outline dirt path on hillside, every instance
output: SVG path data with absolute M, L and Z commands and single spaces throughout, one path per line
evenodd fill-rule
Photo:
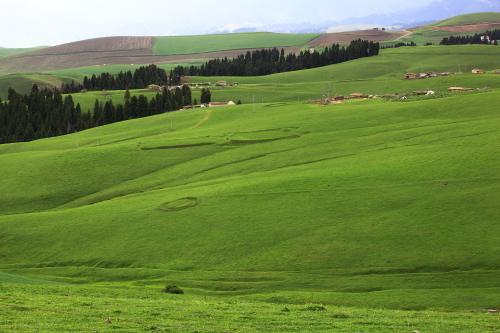
M 412 32 L 407 30 L 402 30 L 400 31 L 405 33 L 405 34 L 401 36 L 394 40 L 395 41 L 397 41 L 412 34 Z
M 201 119 L 198 123 L 191 127 L 187 129 L 179 131 L 180 132 L 187 131 L 198 127 L 208 120 L 210 117 L 211 112 L 213 111 L 209 107 L 203 119 Z

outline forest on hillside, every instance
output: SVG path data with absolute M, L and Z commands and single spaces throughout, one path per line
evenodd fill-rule
M 210 60 L 199 66 L 193 66 L 187 67 L 179 66 L 173 71 L 171 76 L 174 80 L 179 77 L 184 75 L 191 76 L 260 76 L 273 74 L 315 68 L 345 62 L 351 60 L 378 55 L 380 48 L 380 43 L 358 39 L 353 41 L 346 47 L 334 44 L 330 47 L 326 47 L 321 53 L 316 50 L 301 51 L 298 55 L 294 53 L 290 53 L 286 55 L 284 49 L 280 51 L 275 48 L 249 51 L 232 59 L 225 58 L 223 59 L 218 58 Z
M 456 36 L 444 37 L 438 45 L 458 45 L 481 44 L 491 44 L 498 45 L 498 40 L 500 40 L 500 29 L 496 29 L 494 30 L 488 30 L 481 34 L 477 34 L 477 33 L 472 36 L 468 35 L 464 36 Z
M 132 73 L 131 71 L 121 72 L 115 76 L 110 74 L 111 73 L 104 72 L 99 75 L 92 75 L 90 78 L 85 76 L 82 83 L 77 83 L 73 82 L 62 85 L 61 90 L 62 94 L 67 94 L 79 92 L 83 90 L 91 91 L 112 90 L 142 89 L 151 84 L 162 86 L 167 83 L 167 74 L 165 70 L 153 64 L 146 66 L 141 66 Z
M 75 104 L 71 95 L 63 96 L 59 89 L 52 90 L 47 88 L 40 89 L 35 83 L 29 95 L 23 95 L 10 88 L 8 92 L 8 100 L 4 103 L 0 98 L 0 143 L 22 142 L 67 134 L 95 127 L 125 120 L 144 117 L 180 109 L 184 106 L 193 105 L 191 90 L 187 85 L 171 90 L 165 89 L 149 100 L 143 95 L 131 96 L 128 90 L 124 92 L 124 103 L 115 104 L 110 100 L 103 103 L 96 99 L 93 110 L 82 111 L 80 104 Z M 211 94 L 208 89 L 203 89 L 201 97 L 204 104 L 210 102 Z

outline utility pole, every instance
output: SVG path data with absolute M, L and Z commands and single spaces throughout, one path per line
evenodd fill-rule
M 76 148 L 78 148 L 79 147 L 78 142 L 78 133 L 79 132 L 75 131 L 76 141 Z
M 172 117 L 172 111 L 169 112 L 170 116 L 170 132 L 171 132 L 173 128 Z
M 255 97 L 253 94 L 253 114 L 255 111 Z

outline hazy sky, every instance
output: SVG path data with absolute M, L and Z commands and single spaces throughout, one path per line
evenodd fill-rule
M 248 1 L 236 0 L 147 0 L 143 1 L 131 0 L 88 0 L 80 1 L 46 0 L 16 0 L 10 1 L 2 0 L 2 15 L 0 21 L 0 46 L 10 48 L 60 44 L 90 38 L 123 35 L 148 35 L 155 36 L 162 35 L 189 34 L 193 26 L 210 27 L 221 27 L 225 25 L 250 23 L 254 24 L 295 23 L 307 22 L 316 23 L 341 20 L 351 17 L 361 17 L 375 13 L 391 13 L 399 10 L 424 6 L 433 0 L 382 0 L 378 1 L 368 0 L 347 1 L 343 0 L 252 0 Z

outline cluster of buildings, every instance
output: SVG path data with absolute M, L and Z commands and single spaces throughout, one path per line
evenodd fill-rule
M 447 76 L 453 74 L 463 74 L 460 72 L 448 72 L 438 73 L 434 72 L 430 71 L 432 72 L 420 73 L 419 74 L 413 73 L 406 73 L 404 78 L 407 79 L 421 79 L 440 76 Z M 487 72 L 481 69 L 473 69 L 471 72 L 474 74 L 484 74 Z M 500 74 L 500 71 L 493 71 L 493 74 Z

